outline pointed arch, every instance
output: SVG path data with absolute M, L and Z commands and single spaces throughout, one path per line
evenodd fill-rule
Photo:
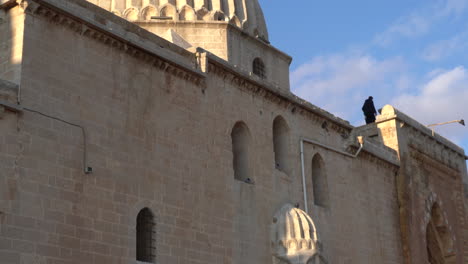
M 136 229 L 136 257 L 137 261 L 139 261 L 151 263 L 155 263 L 156 257 L 156 224 L 154 215 L 149 208 L 144 208 L 137 214 Z
M 241 28 L 241 22 L 238 17 L 234 15 L 230 20 L 229 23 L 238 27 Z
M 326 173 L 325 164 L 321 155 L 317 153 L 312 160 L 312 182 L 313 190 L 314 204 L 318 206 L 324 207 L 328 207 L 329 203 L 328 182 Z
M 124 11 L 123 16 L 124 18 L 130 21 L 135 21 L 139 19 L 139 13 L 137 9 L 135 8 L 129 8 Z
M 150 5 L 143 8 L 140 14 L 141 19 L 146 20 L 151 20 L 151 17 L 156 16 L 159 14 L 158 9 L 154 6 Z
M 247 126 L 244 122 L 240 121 L 234 125 L 231 134 L 232 146 L 233 158 L 233 162 L 234 178 L 237 180 L 247 182 L 252 182 L 249 160 L 250 158 L 250 150 L 251 138 L 249 130 Z
M 215 12 L 214 12 L 213 16 L 213 20 L 216 21 L 226 21 L 227 18 L 225 14 L 221 11 L 217 11 Z
M 193 21 L 197 19 L 197 17 L 194 9 L 191 7 L 187 5 L 186 5 L 180 10 L 179 15 L 179 19 L 182 20 L 189 21 Z
M 430 219 L 427 225 L 426 230 L 426 240 L 427 256 L 429 264 L 444 264 L 455 263 L 456 258 L 456 254 L 454 250 L 454 242 L 445 216 L 438 203 L 436 201 L 431 208 Z
M 196 12 L 198 20 L 209 21 L 213 20 L 211 14 L 208 9 L 204 7 L 203 7 L 196 11 Z
M 172 17 L 173 20 L 176 20 L 177 15 L 177 11 L 174 5 L 170 4 L 165 4 L 167 5 L 162 6 L 160 11 L 160 15 L 164 17 Z
M 289 128 L 285 120 L 282 116 L 277 116 L 273 122 L 273 145 L 275 161 L 275 167 L 280 170 L 284 172 L 288 172 L 289 168 L 288 158 L 289 154 Z

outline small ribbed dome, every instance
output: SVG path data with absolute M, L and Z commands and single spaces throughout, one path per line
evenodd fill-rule
M 112 0 L 108 1 L 92 0 L 87 0 L 131 21 L 151 20 L 151 16 L 161 16 L 170 17 L 176 21 L 224 21 L 236 25 L 249 33 L 268 42 L 268 34 L 266 24 L 262 10 L 257 0 Z
M 318 254 L 319 248 L 318 237 L 315 226 L 310 216 L 305 212 L 288 204 L 287 204 L 278 211 L 273 218 L 271 240 L 273 253 L 277 258 L 288 261 L 290 263 L 307 263 L 309 259 Z

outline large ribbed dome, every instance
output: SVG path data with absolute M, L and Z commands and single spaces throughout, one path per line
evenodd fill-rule
M 157 16 L 168 17 L 176 21 L 223 21 L 231 23 L 241 28 L 247 32 L 266 41 L 268 40 L 268 33 L 263 13 L 257 0 L 87 0 L 131 21 L 151 21 L 151 17 Z

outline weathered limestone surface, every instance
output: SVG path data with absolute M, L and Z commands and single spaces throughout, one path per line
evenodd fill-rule
M 385 106 L 382 110 L 382 114 L 377 121 L 383 139 L 386 145 L 396 150 L 400 156 L 401 166 L 398 178 L 398 192 L 401 215 L 401 222 L 403 246 L 406 263 L 418 263 L 427 258 L 428 247 L 432 247 L 426 239 L 429 222 L 431 218 L 431 210 L 435 204 L 442 208 L 442 216 L 438 228 L 443 231 L 444 236 L 439 239 L 437 246 L 444 248 L 444 263 L 466 263 L 466 248 L 467 238 L 465 234 L 467 229 L 463 183 L 467 176 L 464 150 L 460 148 L 437 134 L 433 136 L 431 130 L 390 106 Z
M 11 8 L 14 1 L 2 1 L 0 4 L 0 72 L 0 78 L 9 81 L 19 84 L 21 76 L 21 69 L 23 50 L 23 44 L 24 24 L 25 16 L 23 10 L 20 8 Z
M 19 80 L 21 87 L 20 100 L 24 113 L 5 112 L 0 122 L 0 263 L 100 263 L 136 263 L 136 217 L 142 208 L 149 208 L 156 215 L 157 263 L 279 263 L 271 244 L 271 229 L 274 215 L 286 204 L 296 204 L 310 215 L 321 243 L 320 258 L 314 259 L 326 263 L 378 263 L 391 264 L 427 262 L 424 227 L 427 216 L 426 205 L 439 199 L 454 238 L 455 264 L 462 264 L 464 219 L 463 205 L 460 201 L 462 167 L 461 150 L 440 138 L 431 139 L 415 125 L 404 126 L 399 114 L 388 108 L 371 133 L 365 134 L 367 128 L 355 129 L 348 123 L 294 96 L 286 89 L 278 89 L 273 82 L 250 76 L 248 72 L 202 49 L 187 51 L 127 21 L 102 10 L 82 0 L 29 0 L 27 7 L 16 6 L 8 10 L 3 17 L 23 16 L 22 68 Z M 234 179 L 231 131 L 239 120 L 245 124 L 252 139 L 250 149 L 251 184 Z M 276 168 L 273 144 L 273 119 L 283 116 L 289 129 L 286 160 L 289 164 L 287 173 Z M 312 159 L 320 154 L 328 187 L 328 206 L 315 205 L 312 175 Z M 304 176 L 308 208 L 305 209 L 299 141 L 307 137 L 323 144 L 305 144 L 304 149 Z M 355 159 L 345 153 L 354 153 L 359 146 L 354 139 L 359 135 L 365 135 L 363 150 Z M 240 35 L 238 41 L 254 50 L 263 47 L 256 41 Z M 92 174 L 83 173 L 83 162 L 94 169 Z M 76 125 L 84 127 L 87 137 L 84 145 L 82 132 Z M 8 34 L 7 28 L 2 28 L 1 34 Z

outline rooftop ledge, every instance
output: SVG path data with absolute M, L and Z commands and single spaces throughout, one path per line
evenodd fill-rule
M 197 68 L 195 55 L 192 53 L 144 29 L 139 26 L 113 14 L 91 3 L 84 0 L 26 0 L 29 2 L 33 2 L 69 16 L 85 24 L 93 29 L 104 33 L 131 46 L 134 46 L 167 62 L 167 63 L 174 64 L 186 71 L 201 77 L 205 77 L 204 73 Z
M 385 105 L 381 111 L 381 115 L 377 117 L 376 123 L 382 123 L 387 121 L 396 119 L 410 126 L 424 134 L 431 137 L 439 143 L 451 149 L 466 158 L 467 158 L 463 149 L 454 143 L 442 136 L 436 133 L 432 136 L 432 130 L 409 116 L 390 105 Z
M 283 51 L 280 50 L 271 44 L 271 43 L 254 36 L 248 32 L 239 27 L 232 24 L 226 21 L 183 21 L 165 20 L 159 21 L 157 20 L 153 21 L 141 20 L 137 20 L 132 22 L 138 25 L 153 24 L 175 25 L 182 26 L 189 25 L 202 24 L 206 26 L 215 27 L 223 27 L 238 32 L 242 36 L 276 52 L 280 56 L 287 60 L 290 65 L 293 60 L 292 57 Z
M 274 94 L 275 94 L 281 98 L 286 100 L 307 111 L 317 115 L 330 121 L 334 123 L 339 126 L 348 130 L 352 130 L 354 127 L 347 121 L 335 116 L 328 112 L 297 96 L 290 92 L 281 90 L 276 86 L 265 80 L 256 77 L 251 75 L 247 72 L 237 67 L 209 52 L 201 48 L 197 48 L 197 53 L 204 53 L 209 61 L 246 80 L 253 84 L 263 88 Z

